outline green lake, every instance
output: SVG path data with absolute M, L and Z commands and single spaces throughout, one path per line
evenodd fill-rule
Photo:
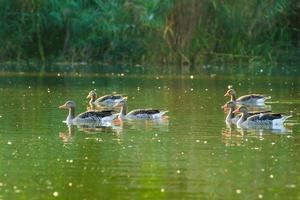
M 42 76 L 28 73 L 20 74 L 3 73 L 0 77 L 0 153 L 0 199 L 131 199 L 300 199 L 300 79 L 296 77 L 234 76 L 205 75 L 183 76 L 145 76 L 121 74 L 46 74 Z M 91 89 L 96 89 L 99 96 L 115 92 L 127 95 L 129 110 L 148 107 L 169 109 L 168 118 L 160 122 L 143 121 L 129 122 L 105 128 L 69 127 L 63 123 L 68 112 L 57 108 L 67 100 L 74 100 L 77 105 L 76 114 L 86 110 L 88 101 L 86 97 Z M 274 112 L 282 112 L 294 115 L 286 124 L 286 130 L 242 130 L 226 127 L 224 111 L 220 107 L 229 99 L 223 96 L 229 84 L 233 84 L 239 96 L 252 92 L 271 95 L 272 99 L 268 105 Z

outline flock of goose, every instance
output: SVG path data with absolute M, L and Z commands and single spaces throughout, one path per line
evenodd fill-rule
M 161 119 L 169 111 L 149 108 L 145 109 L 136 109 L 127 113 L 127 97 L 117 94 L 106 95 L 98 98 L 96 92 L 93 90 L 88 93 L 87 99 L 90 99 L 89 104 L 89 110 L 80 114 L 75 117 L 75 111 L 76 105 L 74 101 L 69 101 L 58 107 L 62 109 L 68 109 L 69 113 L 65 122 L 69 124 L 79 125 L 82 124 L 111 124 L 116 119 L 120 120 L 133 119 L 149 119 L 147 120 Z M 265 106 L 265 101 L 272 97 L 258 94 L 249 94 L 236 98 L 236 91 L 230 86 L 224 96 L 230 96 L 231 100 L 227 102 L 222 107 L 227 114 L 225 121 L 229 126 L 233 124 L 240 128 L 250 128 L 255 127 L 273 129 L 282 128 L 286 119 L 292 117 L 291 115 L 287 116 L 282 113 L 276 113 L 269 110 L 250 111 L 259 106 L 260 108 Z
M 68 124 L 80 125 L 83 124 L 99 124 L 105 125 L 110 124 L 116 119 L 120 120 L 131 119 L 148 119 L 152 120 L 157 119 L 161 119 L 164 114 L 168 112 L 167 110 L 154 109 L 150 108 L 144 109 L 136 109 L 131 111 L 127 113 L 127 97 L 121 95 L 115 94 L 107 95 L 97 98 L 97 93 L 93 90 L 88 93 L 87 99 L 90 99 L 89 104 L 89 110 L 80 114 L 75 117 L 75 111 L 76 105 L 74 101 L 68 101 L 64 104 L 58 107 L 61 109 L 68 109 L 69 113 L 65 122 Z M 119 107 L 119 113 L 117 110 Z
M 282 129 L 287 118 L 293 117 L 291 115 L 287 116 L 282 113 L 276 113 L 269 110 L 253 111 L 249 111 L 254 108 L 259 107 L 264 108 L 265 104 L 264 102 L 272 97 L 258 94 L 250 94 L 246 95 L 236 98 L 236 93 L 232 86 L 229 86 L 227 91 L 224 96 L 230 96 L 231 100 L 225 103 L 222 107 L 227 114 L 225 121 L 228 125 L 234 124 L 239 128 L 257 128 L 278 129 Z

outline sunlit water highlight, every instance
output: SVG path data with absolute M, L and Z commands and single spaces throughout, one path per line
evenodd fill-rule
M 123 75 L 103 76 L 38 76 L 25 74 L 21 75 L 2 76 L 0 80 L 0 122 L 1 126 L 0 137 L 1 156 L 0 161 L 0 199 L 168 199 L 300 199 L 300 166 L 299 162 L 300 140 L 299 114 L 300 110 L 300 85 L 298 79 L 289 77 L 265 78 L 204 76 L 168 77 L 152 76 L 144 77 Z M 100 96 L 114 91 L 128 95 L 129 110 L 144 107 L 153 107 L 169 109 L 168 119 L 163 121 L 131 121 L 111 127 L 69 127 L 63 122 L 67 115 L 67 111 L 58 109 L 59 105 L 70 99 L 77 103 L 77 114 L 86 110 L 87 106 L 86 94 L 92 89 L 96 89 Z M 228 100 L 223 96 L 228 84 L 233 84 L 239 95 L 254 92 L 271 95 L 272 99 L 269 105 L 273 111 L 290 113 L 294 116 L 287 124 L 285 130 L 240 130 L 233 127 L 226 127 L 224 120 L 225 116 L 220 107 Z

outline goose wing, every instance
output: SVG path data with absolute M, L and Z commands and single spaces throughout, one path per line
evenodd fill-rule
M 248 118 L 248 120 L 253 121 L 271 121 L 277 119 L 279 119 L 283 117 L 280 113 L 260 113 L 262 114 L 257 114 L 252 116 Z
M 128 113 L 128 115 L 152 115 L 160 113 L 160 110 L 158 109 L 154 109 L 151 108 L 147 109 L 139 109 L 133 110 Z
M 106 110 L 102 111 L 90 111 L 84 112 L 78 115 L 77 117 L 83 119 L 95 117 L 98 118 L 103 118 L 109 116 L 111 116 L 112 115 L 114 111 L 112 110 Z
M 121 95 L 107 95 L 103 96 L 97 99 L 96 101 L 99 102 L 103 102 L 110 99 L 111 100 L 116 100 L 121 99 L 124 97 Z
M 251 111 L 253 112 L 248 112 L 248 115 L 251 116 L 259 114 L 267 113 L 271 113 L 271 111 Z
M 265 98 L 267 97 L 265 95 L 257 94 L 247 94 L 249 95 L 244 95 L 238 98 L 237 101 L 248 101 L 256 99 L 260 99 Z

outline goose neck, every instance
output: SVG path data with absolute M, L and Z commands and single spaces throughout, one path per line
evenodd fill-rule
M 89 102 L 90 105 L 93 105 L 96 99 L 96 96 L 92 95 L 94 96 L 91 96 L 91 98 Z
M 233 93 L 231 95 L 231 101 L 236 101 L 236 95 L 237 94 Z
M 246 112 L 242 112 L 241 117 L 241 122 L 243 122 L 247 120 L 248 113 Z
M 69 113 L 67 119 L 68 122 L 73 120 L 75 117 L 75 108 L 71 107 L 70 109 L 69 107 Z
M 119 118 L 122 119 L 126 116 L 127 112 L 127 102 L 124 102 L 122 106 L 120 111 Z
M 233 114 L 234 109 L 233 108 L 229 108 L 229 109 L 226 119 L 229 120 L 233 119 L 234 117 L 234 112 Z

